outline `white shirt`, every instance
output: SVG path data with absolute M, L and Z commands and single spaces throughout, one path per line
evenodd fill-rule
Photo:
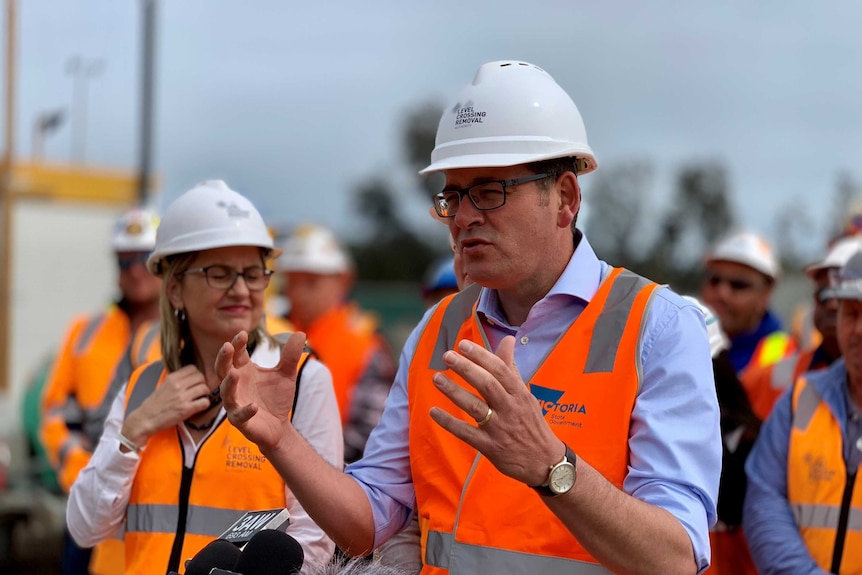
M 125 386 L 114 402 L 105 424 L 102 437 L 91 459 L 73 484 L 68 501 L 66 519 L 71 536 L 81 547 L 91 547 L 113 536 L 122 525 L 140 458 L 136 452 L 122 453 L 119 448 L 118 433 L 122 427 L 124 416 Z M 309 359 L 303 370 L 293 422 L 294 427 L 325 460 L 340 470 L 343 466 L 343 441 L 340 417 L 329 370 L 317 360 Z M 300 543 L 305 554 L 305 564 L 310 566 L 327 562 L 333 554 L 335 545 L 308 515 L 289 489 L 285 486 L 286 506 L 290 514 L 290 523 L 286 531 Z M 273 367 L 277 365 L 281 349 L 261 343 L 250 357 L 260 367 Z M 200 444 L 195 444 L 184 424 L 177 426 L 185 453 L 185 462 L 193 462 Z M 219 421 L 227 415 L 222 406 L 218 415 Z M 207 436 L 217 427 L 213 426 Z

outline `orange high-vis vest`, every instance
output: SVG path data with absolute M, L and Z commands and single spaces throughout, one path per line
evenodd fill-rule
M 176 428 L 166 429 L 151 437 L 141 455 L 141 460 L 133 483 L 125 520 L 126 573 L 144 575 L 171 570 L 181 572 L 185 563 L 248 511 L 286 507 L 285 483 L 276 470 L 261 453 L 258 447 L 224 418 L 200 446 L 190 467 L 185 466 L 183 447 Z M 126 416 L 142 404 L 168 374 L 159 361 L 139 368 L 132 377 L 126 393 Z M 309 356 L 306 352 L 299 361 L 300 369 Z
M 108 310 L 94 317 L 82 317 L 75 320 L 55 361 L 42 397 L 43 419 L 41 435 L 49 459 L 58 472 L 58 481 L 66 493 L 90 458 L 102 429 L 90 429 L 90 425 L 96 418 L 96 413 L 106 400 L 106 395 L 125 355 L 131 338 L 129 318 L 117 305 L 112 305 Z
M 382 344 L 381 336 L 377 332 L 377 321 L 371 314 L 361 311 L 355 304 L 348 304 L 325 312 L 308 326 L 296 326 L 297 331 L 305 331 L 309 344 L 317 356 L 330 370 L 343 426 L 348 423 L 354 390 L 374 355 Z
M 465 574 L 494 572 L 592 574 L 607 573 L 552 513 L 532 488 L 504 475 L 470 446 L 454 437 L 431 420 L 428 410 L 436 405 L 452 413 L 462 412 L 430 382 L 434 373 L 441 371 L 470 391 L 470 387 L 442 363 L 441 355 L 463 338 L 489 348 L 475 308 L 481 288 L 475 284 L 441 302 L 432 315 L 420 339 L 410 366 L 408 379 L 410 460 L 422 538 L 423 574 Z M 525 379 L 556 436 L 621 490 L 629 462 L 628 440 L 631 414 L 640 385 L 640 339 L 646 310 L 657 285 L 623 269 L 613 269 L 593 298 L 533 374 Z M 463 412 L 461 419 L 473 423 Z
M 754 412 L 761 421 L 767 418 L 778 398 L 803 374 L 808 371 L 815 353 L 815 348 L 801 352 L 796 350 L 777 362 L 758 369 L 745 370 L 741 375 L 740 380 L 746 392 Z
M 751 357 L 748 363 L 740 373 L 740 377 L 743 377 L 747 371 L 762 368 L 774 364 L 795 352 L 797 348 L 796 343 L 790 335 L 781 331 L 777 331 L 767 335 L 760 340 Z
M 801 535 L 812 558 L 824 571 L 846 575 L 862 573 L 862 466 L 847 470 L 843 453 L 842 422 L 837 421 L 828 405 L 822 398 L 816 388 L 803 377 L 798 380 L 793 389 L 792 404 L 793 417 L 789 443 L 787 469 L 787 498 Z

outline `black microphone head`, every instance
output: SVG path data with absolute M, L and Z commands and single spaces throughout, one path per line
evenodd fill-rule
M 210 571 L 215 568 L 229 570 L 233 570 L 241 554 L 240 550 L 233 544 L 222 539 L 216 539 L 208 544 L 203 548 L 186 564 L 185 575 L 209 575 Z
M 242 551 L 235 565 L 233 570 L 244 575 L 268 575 L 281 574 L 288 575 L 298 573 L 304 562 L 304 553 L 302 547 L 293 537 L 282 531 L 273 529 L 265 529 L 254 535 L 248 542 Z

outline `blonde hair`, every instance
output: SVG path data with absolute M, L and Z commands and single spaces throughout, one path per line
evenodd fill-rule
M 184 311 L 173 308 L 168 295 L 169 286 L 172 281 L 181 281 L 182 276 L 189 268 L 199 252 L 187 252 L 166 257 L 161 263 L 161 275 L 163 279 L 159 305 L 160 309 L 160 329 L 162 358 L 168 371 L 173 372 L 186 365 L 194 363 L 195 355 L 195 345 L 191 337 Z M 256 328 L 250 332 L 247 346 L 252 349 L 264 340 L 272 345 L 278 345 L 265 328 L 265 316 L 262 316 L 260 322 Z M 262 259 L 266 260 L 267 250 L 261 248 Z M 180 315 L 184 316 L 181 321 Z

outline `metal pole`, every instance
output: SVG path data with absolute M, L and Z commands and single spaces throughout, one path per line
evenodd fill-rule
M 138 199 L 141 204 L 146 204 L 149 194 L 152 166 L 153 130 L 153 112 L 155 65 L 154 51 L 155 43 L 157 7 L 157 0 L 143 0 L 143 36 L 142 55 L 140 137 L 138 185 Z
M 10 358 L 11 325 L 10 327 L 12 257 L 13 223 L 13 213 L 14 205 L 12 183 L 14 152 L 15 68 L 16 28 L 16 9 L 15 0 L 6 0 L 6 24 L 5 99 L 5 148 L 2 172 L 0 176 L 0 204 L 2 212 L 2 247 L 0 247 L 0 391 L 8 390 L 11 371 Z

